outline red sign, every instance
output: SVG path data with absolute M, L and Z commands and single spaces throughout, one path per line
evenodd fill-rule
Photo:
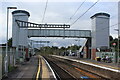
M 115 43 L 111 44 L 115 46 L 117 44 Z

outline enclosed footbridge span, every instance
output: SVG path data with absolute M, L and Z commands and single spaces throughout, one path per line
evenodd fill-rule
M 76 30 L 64 29 L 66 30 L 62 29 L 28 29 L 28 37 L 60 37 L 73 38 L 90 38 L 91 36 L 91 31 L 89 30 Z

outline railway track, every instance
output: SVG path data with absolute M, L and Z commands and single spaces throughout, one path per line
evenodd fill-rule
M 57 76 L 58 80 L 64 80 L 62 79 L 67 80 L 65 79 L 77 80 L 75 79 L 79 80 L 77 79 L 81 80 L 82 77 L 85 77 L 86 79 L 86 77 L 90 79 L 91 80 L 101 80 L 106 79 L 100 76 L 90 72 L 82 69 L 78 67 L 78 66 L 73 63 L 75 62 L 72 62 L 64 60 L 59 59 L 54 57 L 48 56 L 44 56 L 45 58 L 49 63 L 53 69 Z
M 52 68 L 55 73 L 57 80 L 76 80 L 76 78 L 70 73 L 63 68 L 56 64 L 51 58 L 45 57 L 44 57 L 48 62 Z

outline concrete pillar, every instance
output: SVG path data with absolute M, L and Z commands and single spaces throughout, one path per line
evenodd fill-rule
M 86 58 L 91 59 L 91 38 L 87 38 L 86 49 Z
M 92 59 L 95 59 L 96 55 L 96 48 L 107 47 L 109 50 L 109 21 L 110 15 L 106 13 L 98 13 L 96 14 L 91 17 L 92 21 L 92 48 L 91 52 L 92 50 L 91 55 Z

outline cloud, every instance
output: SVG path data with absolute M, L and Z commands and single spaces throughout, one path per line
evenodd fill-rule
M 109 34 L 114 38 L 118 38 L 117 32 L 116 34 Z
M 55 42 L 51 45 L 55 46 L 59 46 L 59 44 Z
M 4 33 L 0 33 L 0 44 L 5 43 L 6 43 L 6 36 L 4 36 Z
M 1 27 L 2 24 L 2 28 L 0 27 L 0 33 L 2 33 L 3 35 L 0 34 L 0 42 L 4 40 L 6 32 L 6 7 L 9 6 L 17 6 L 19 10 L 20 9 L 23 9 L 29 12 L 30 12 L 30 16 L 29 21 L 32 22 L 36 23 L 40 23 L 42 19 L 45 6 L 45 3 L 41 3 L 40 1 L 47 1 L 45 0 L 3 0 L 2 13 L 1 11 L 2 15 L 0 15 L 0 17 L 2 17 L 2 19 L 0 18 L 0 22 L 3 21 L 0 24 Z M 44 22 L 47 23 L 66 23 L 67 21 L 73 14 L 83 0 L 63 0 L 47 0 L 49 1 L 46 13 Z M 97 4 L 91 9 L 81 18 L 72 26 L 71 25 L 71 29 L 81 29 L 79 30 L 87 29 L 91 29 L 91 23 L 90 16 L 91 16 L 98 12 L 105 12 L 110 13 L 111 17 L 111 24 L 117 23 L 117 3 L 112 3 L 109 2 L 113 0 L 105 0 L 106 2 L 103 0 L 99 0 L 101 1 Z M 97 0 L 87 0 L 89 3 L 86 3 L 83 5 L 74 17 L 70 22 L 71 23 L 76 19 L 94 3 L 91 3 L 89 2 L 94 2 Z M 10 34 L 9 37 L 11 37 L 11 33 L 12 23 L 11 21 L 9 25 L 10 25 L 9 30 Z M 115 32 L 112 27 L 111 32 L 111 34 Z M 12 17 L 12 16 L 10 13 L 10 21 Z M 115 0 L 113 1 L 113 2 L 117 1 Z M 12 11 L 14 10 L 10 10 L 10 12 Z M 61 3 L 58 2 L 60 1 Z M 51 2 L 52 1 L 54 2 Z M 77 2 L 78 1 L 80 2 Z

